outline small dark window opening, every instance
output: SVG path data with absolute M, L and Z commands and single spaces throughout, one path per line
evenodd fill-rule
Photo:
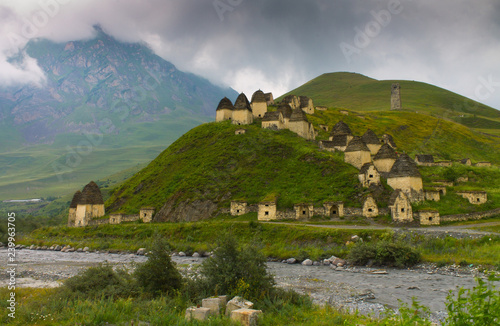
M 336 215 L 337 213 L 338 212 L 334 210 L 333 212 L 332 210 L 332 214 Z
M 370 209 L 369 207 L 368 212 L 372 212 L 373 211 L 371 207 Z
M 429 221 L 432 221 L 432 217 L 429 217 Z
M 302 211 L 302 214 L 305 215 L 306 213 L 306 211 Z
M 480 202 L 480 198 L 477 198 L 477 202 Z
M 235 211 L 238 213 L 241 211 L 239 210 Z
M 373 175 L 369 175 L 369 178 L 373 178 Z
M 404 213 L 405 212 L 405 208 L 401 208 L 401 212 Z
M 267 211 L 265 211 L 265 215 L 269 215 L 269 212 Z

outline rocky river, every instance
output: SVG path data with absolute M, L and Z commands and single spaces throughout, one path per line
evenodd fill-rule
M 289 288 L 308 295 L 318 304 L 328 304 L 352 311 L 356 309 L 362 313 L 378 313 L 384 310 L 385 306 L 396 308 L 399 300 L 410 304 L 413 297 L 431 309 L 435 321 L 444 315 L 446 297 L 451 289 L 455 291 L 457 287 L 472 288 L 475 283 L 474 277 L 483 275 L 473 266 L 464 267 L 454 266 L 437 267 L 431 264 L 423 264 L 410 269 L 376 268 L 347 266 L 339 267 L 323 264 L 309 266 L 279 262 L 268 262 L 268 269 L 275 277 L 277 285 L 284 288 Z M 18 287 L 54 287 L 60 285 L 62 280 L 77 274 L 80 270 L 100 263 L 107 262 L 118 267 L 133 269 L 134 263 L 144 262 L 147 258 L 144 256 L 128 253 L 90 252 L 63 252 L 59 251 L 22 249 L 16 251 L 16 282 Z M 196 265 L 201 263 L 205 257 L 182 257 L 174 254 L 173 259 L 184 274 L 188 273 Z M 0 268 L 2 272 L 0 279 L 5 286 L 8 282 L 7 265 L 7 250 L 3 247 L 0 251 Z

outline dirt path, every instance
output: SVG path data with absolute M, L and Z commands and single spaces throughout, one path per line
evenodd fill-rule
M 293 225 L 298 225 L 303 226 L 325 228 L 348 229 L 365 229 L 380 230 L 384 229 L 401 230 L 406 230 L 416 232 L 442 233 L 451 232 L 457 232 L 481 236 L 494 234 L 495 235 L 500 235 L 500 233 L 481 231 L 472 228 L 476 227 L 497 226 L 500 225 L 500 221 L 495 222 L 479 223 L 466 225 L 427 227 L 393 227 L 374 224 L 368 225 L 340 225 L 318 224 L 303 224 L 284 222 L 261 222 L 268 224 Z

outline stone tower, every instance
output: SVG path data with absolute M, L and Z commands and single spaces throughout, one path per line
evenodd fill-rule
M 391 89 L 391 110 L 399 110 L 402 108 L 401 101 L 400 87 L 399 83 L 393 83 Z

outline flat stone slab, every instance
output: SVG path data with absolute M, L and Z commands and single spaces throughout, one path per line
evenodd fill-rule
M 186 320 L 190 321 L 191 320 L 198 320 L 202 321 L 207 320 L 210 314 L 210 310 L 211 309 L 202 307 L 198 308 L 193 306 L 186 309 L 186 313 L 185 316 Z

